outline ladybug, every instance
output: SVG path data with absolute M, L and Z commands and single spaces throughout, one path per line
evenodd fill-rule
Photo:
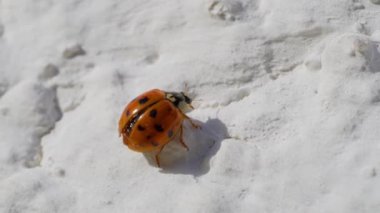
M 159 155 L 163 148 L 179 134 L 181 145 L 188 150 L 189 150 L 183 139 L 183 121 L 188 119 L 194 128 L 200 127 L 192 122 L 192 120 L 184 113 L 192 110 L 191 99 L 182 92 L 168 92 L 157 89 L 153 89 L 140 95 L 131 101 L 125 108 L 119 121 L 119 133 L 123 139 L 123 143 L 133 150 L 139 152 L 145 152 L 158 151 L 155 157 L 156 162 L 159 168 L 160 166 Z

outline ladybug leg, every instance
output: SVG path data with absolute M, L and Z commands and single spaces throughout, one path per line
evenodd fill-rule
M 159 155 L 163 149 L 165 145 L 163 146 L 162 146 L 155 156 L 155 159 L 158 167 L 162 167 L 160 166 Z
M 183 127 L 181 124 L 180 129 L 180 141 L 181 145 L 187 149 L 188 152 L 189 150 L 189 149 L 187 145 L 185 143 L 183 139 Z
M 182 113 L 182 114 L 186 120 L 187 119 L 189 121 L 193 128 L 197 128 L 195 129 L 201 128 L 201 127 L 193 122 L 191 118 L 186 115 L 187 114 Z

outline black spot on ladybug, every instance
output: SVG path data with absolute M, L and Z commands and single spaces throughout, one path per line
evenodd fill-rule
M 145 103 L 149 100 L 148 97 L 145 97 L 139 100 L 140 105 L 141 104 L 144 104 Z
M 137 127 L 139 131 L 144 131 L 146 128 L 140 125 L 137 126 Z
M 170 139 L 173 135 L 173 132 L 174 131 L 170 130 L 168 132 L 168 136 Z
M 147 140 L 148 138 L 148 140 L 152 138 L 152 135 L 148 135 L 146 138 Z
M 155 141 L 151 141 L 150 143 L 154 146 L 158 146 L 159 144 Z
M 158 132 L 163 132 L 164 130 L 162 126 L 158 124 L 155 124 L 154 127 Z
M 157 110 L 155 109 L 154 109 L 150 111 L 150 114 L 149 112 L 150 117 L 155 118 L 157 114 Z

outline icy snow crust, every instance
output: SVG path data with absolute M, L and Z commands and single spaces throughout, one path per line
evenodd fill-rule
M 380 20 L 380 6 L 369 0 L 224 0 L 216 1 L 194 0 L 190 1 L 106 0 L 1 0 L 0 9 L 0 212 L 206 212 L 346 212 L 380 212 Z M 171 91 L 188 91 L 196 107 L 189 115 L 203 127 L 197 131 L 185 122 L 185 140 L 190 149 L 188 153 L 175 140 L 161 153 L 163 169 L 157 168 L 149 155 L 130 151 L 122 143 L 117 131 L 117 123 L 124 106 L 137 95 L 153 87 Z

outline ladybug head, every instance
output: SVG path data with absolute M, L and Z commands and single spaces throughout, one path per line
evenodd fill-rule
M 178 108 L 184 113 L 191 111 L 193 108 L 191 104 L 192 100 L 186 95 L 182 92 L 179 93 L 175 92 L 167 92 L 166 94 L 166 98 L 170 101 Z

